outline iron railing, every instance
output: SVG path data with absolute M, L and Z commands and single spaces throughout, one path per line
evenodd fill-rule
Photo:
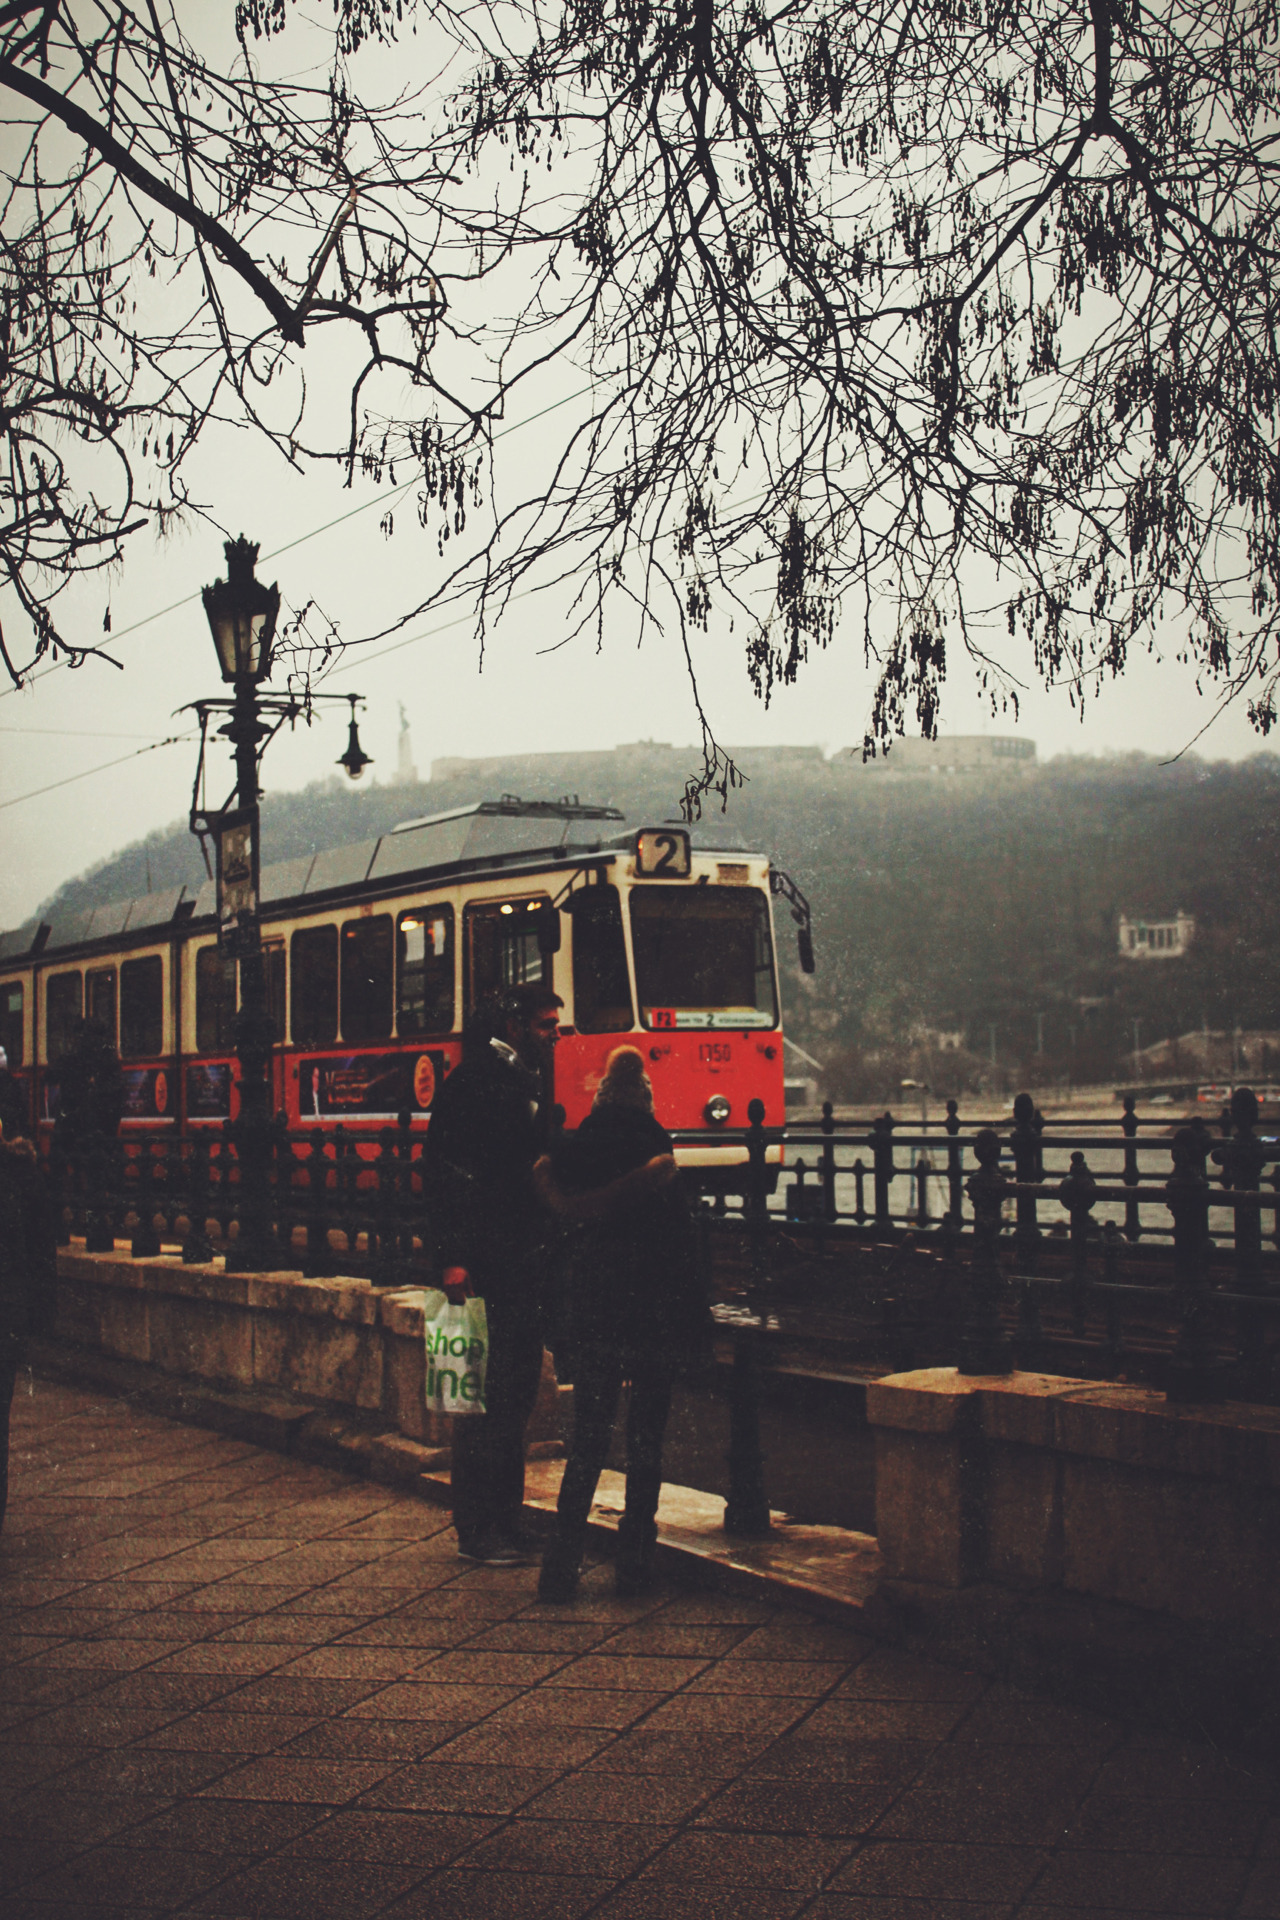
M 881 1348 L 898 1366 L 926 1359 L 986 1372 L 1012 1362 L 1033 1367 L 1075 1352 L 1079 1369 L 1103 1378 L 1127 1371 L 1158 1380 L 1174 1398 L 1276 1400 L 1280 1325 L 1280 1142 L 1257 1129 L 1257 1102 L 1242 1090 L 1216 1128 L 1139 1114 L 1129 1096 L 1119 1120 L 1043 1122 L 1026 1094 L 1000 1129 L 965 1124 L 954 1102 L 934 1128 L 882 1116 L 872 1124 L 837 1120 L 828 1106 L 817 1125 L 768 1129 L 757 1102 L 748 1129 L 717 1134 L 716 1144 L 740 1155 L 740 1166 L 688 1170 L 689 1183 L 702 1189 L 707 1245 L 730 1236 L 747 1251 L 738 1286 L 724 1288 L 725 1323 L 749 1330 L 766 1326 L 785 1286 L 778 1255 L 784 1238 L 791 1256 L 870 1247 L 898 1249 L 899 1268 L 890 1286 L 855 1259 L 838 1263 L 847 1300 L 874 1293 Z M 426 1135 L 405 1117 L 377 1135 L 313 1128 L 273 1132 L 269 1176 L 275 1265 L 313 1277 L 352 1272 L 380 1286 L 424 1284 L 431 1272 L 431 1180 L 421 1158 Z M 180 1136 L 133 1131 L 48 1157 L 64 1242 L 82 1232 L 89 1250 L 108 1250 L 127 1232 L 137 1258 L 178 1243 L 187 1262 L 209 1261 L 217 1247 L 234 1269 L 241 1180 L 234 1129 L 230 1124 Z M 704 1130 L 676 1137 L 678 1145 L 708 1146 Z

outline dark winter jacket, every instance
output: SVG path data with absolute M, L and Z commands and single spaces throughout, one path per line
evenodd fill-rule
M 442 1265 L 462 1265 L 471 1272 L 475 1289 L 502 1309 L 536 1308 L 548 1217 L 533 1182 L 533 1165 L 545 1149 L 546 1134 L 539 1083 L 508 1047 L 492 1043 L 477 1048 L 446 1078 L 434 1101 L 424 1159 L 429 1201 L 436 1200 L 435 1239 Z M 448 1169 L 458 1169 L 469 1178 L 466 1184 L 448 1181 Z
M 47 1331 L 53 1319 L 56 1278 L 56 1244 L 53 1212 L 33 1147 L 28 1140 L 0 1140 L 0 1338 L 20 1339 L 26 1334 Z
M 123 1075 L 118 1054 L 108 1042 L 89 1033 L 65 1056 L 57 1069 L 58 1101 L 54 1137 L 61 1148 L 73 1148 L 96 1135 L 116 1136 L 121 1121 L 124 1099 Z
M 640 1170 L 673 1151 L 669 1135 L 649 1113 L 621 1104 L 597 1104 L 574 1133 L 565 1133 L 552 1152 L 550 1174 L 560 1211 L 572 1220 L 575 1198 L 600 1196 L 604 1212 L 577 1225 L 564 1266 L 556 1332 L 556 1368 L 563 1378 L 583 1351 L 601 1347 L 631 1360 L 670 1363 L 672 1373 L 699 1368 L 705 1361 L 710 1335 L 710 1316 L 688 1201 L 678 1179 L 646 1183 Z

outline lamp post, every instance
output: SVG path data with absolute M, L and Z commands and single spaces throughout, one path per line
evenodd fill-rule
M 258 769 L 263 746 L 286 720 L 308 719 L 316 698 L 345 698 L 351 705 L 350 741 L 341 763 L 355 780 L 369 762 L 359 745 L 355 714 L 359 696 L 263 695 L 259 690 L 270 675 L 280 597 L 277 585 L 266 586 L 255 577 L 258 546 L 242 537 L 224 544 L 228 576 L 203 589 L 202 597 L 224 681 L 234 688 L 232 699 L 194 702 L 201 726 L 200 788 L 209 715 L 217 712 L 229 715 L 219 732 L 233 744 L 236 774 L 233 806 L 213 815 L 193 805 L 192 830 L 212 833 L 218 842 L 218 935 L 224 954 L 239 961 L 240 992 L 234 1039 L 239 1067 L 239 1111 L 234 1130 L 239 1172 L 239 1235 L 227 1263 L 233 1271 L 262 1272 L 280 1263 L 272 1229 L 270 1171 L 272 1143 L 270 1064 L 275 1037 L 270 1016 L 259 916 L 260 827 Z M 274 725 L 263 725 L 263 714 L 274 716 Z

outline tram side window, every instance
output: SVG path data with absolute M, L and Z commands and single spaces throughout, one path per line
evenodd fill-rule
M 286 954 L 283 941 L 272 941 L 263 946 L 263 959 L 266 987 L 267 1011 L 274 1043 L 282 1043 L 285 1037 L 286 995 Z
M 112 968 L 88 970 L 85 977 L 86 1017 L 101 1029 L 110 1045 L 115 1048 L 117 1041 L 117 990 L 116 969 Z
M 82 975 L 77 971 L 49 976 L 46 988 L 46 1026 L 47 1060 L 55 1065 L 71 1052 L 74 1042 L 76 1024 L 82 1016 Z
M 546 902 L 544 896 L 532 899 L 466 907 L 465 914 L 468 1007 L 473 1007 L 486 998 L 523 985 L 551 985 L 551 956 L 542 954 L 538 944 L 536 914 Z
M 224 955 L 216 944 L 200 948 L 196 958 L 196 1051 L 201 1054 L 229 1053 L 234 1044 L 234 1019 L 236 1008 L 236 968 L 234 960 Z
M 617 888 L 595 885 L 572 896 L 574 1025 L 582 1033 L 614 1032 L 630 1029 L 633 1023 L 629 977 Z
M 24 986 L 22 982 L 5 982 L 0 987 L 0 1046 L 5 1050 L 10 1068 L 21 1068 L 24 1063 Z
M 341 1000 L 343 1037 L 346 1042 L 361 1044 L 389 1038 L 392 1026 L 393 948 L 391 915 L 384 914 L 343 923 L 341 950 Z
M 158 1055 L 163 1049 L 163 960 L 158 954 L 122 963 L 120 971 L 120 1049 L 125 1059 Z
M 291 991 L 291 1030 L 294 1044 L 302 1046 L 328 1045 L 336 1040 L 338 1028 L 338 931 L 336 924 L 300 930 L 292 935 L 290 955 Z
M 398 1031 L 401 1035 L 452 1032 L 454 1025 L 454 917 L 451 905 L 430 905 L 400 914 L 397 931 Z

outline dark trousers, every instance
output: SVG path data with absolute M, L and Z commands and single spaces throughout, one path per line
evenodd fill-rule
M 514 1322 L 491 1307 L 489 1314 L 489 1351 L 485 1383 L 485 1414 L 454 1418 L 452 1437 L 452 1497 L 454 1524 L 460 1542 L 470 1543 L 491 1530 L 509 1531 L 519 1525 L 524 1500 L 524 1434 L 538 1394 L 542 1368 L 543 1341 L 540 1327 L 518 1320 Z
M 622 1356 L 584 1354 L 575 1362 L 573 1439 L 558 1498 L 558 1539 L 565 1547 L 578 1552 L 584 1542 L 592 1500 L 607 1456 L 624 1375 Z M 619 1532 L 619 1545 L 644 1555 L 652 1546 L 662 1479 L 663 1441 L 672 1398 L 672 1380 L 668 1371 L 632 1366 L 625 1435 L 626 1457 L 625 1509 Z

